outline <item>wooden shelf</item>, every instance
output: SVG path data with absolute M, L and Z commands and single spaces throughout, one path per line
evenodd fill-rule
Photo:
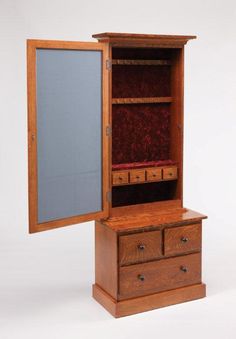
M 146 97 L 144 98 L 113 98 L 112 100 L 112 104 L 129 104 L 146 103 L 168 103 L 172 102 L 172 97 Z
M 171 61 L 169 60 L 144 60 L 136 59 L 138 60 L 120 59 L 113 59 L 112 62 L 113 65 L 149 65 L 166 66 L 171 65 Z

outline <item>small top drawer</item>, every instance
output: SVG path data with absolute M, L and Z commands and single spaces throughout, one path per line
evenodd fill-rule
M 146 170 L 147 180 L 148 181 L 157 181 L 162 180 L 162 169 L 160 168 L 150 168 Z
M 145 170 L 134 170 L 130 171 L 130 183 L 146 182 L 145 181 Z
M 165 255 L 170 255 L 179 254 L 192 251 L 200 250 L 201 248 L 201 224 L 196 224 L 194 225 L 177 227 L 166 229 L 165 228 L 164 235 L 164 251 Z
M 178 175 L 177 171 L 177 167 L 175 166 L 171 167 L 169 167 L 163 168 L 163 179 L 166 180 L 171 179 L 169 180 L 177 179 Z
M 119 239 L 119 256 L 120 266 L 124 265 L 142 262 L 155 259 L 161 256 L 161 231 L 149 231 L 151 232 L 146 232 L 128 235 L 120 236 Z
M 113 172 L 112 175 L 112 181 L 113 185 L 118 185 L 127 184 L 129 180 L 128 179 L 128 172 L 126 171 L 116 171 L 118 172 Z

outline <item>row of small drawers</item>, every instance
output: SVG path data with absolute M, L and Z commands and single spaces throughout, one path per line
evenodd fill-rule
M 176 165 L 171 167 L 151 167 L 142 169 L 138 169 L 119 171 L 113 171 L 112 174 L 112 183 L 114 186 L 119 185 L 131 184 L 147 182 L 152 182 L 164 180 L 173 180 L 177 179 L 177 169 Z
M 120 236 L 119 241 L 119 298 L 120 300 L 158 292 L 169 289 L 177 288 L 201 282 L 201 224 L 190 225 L 164 229 L 163 236 L 161 231 L 152 231 Z M 200 253 L 188 254 L 192 252 L 198 252 Z M 179 257 L 169 257 L 177 255 Z

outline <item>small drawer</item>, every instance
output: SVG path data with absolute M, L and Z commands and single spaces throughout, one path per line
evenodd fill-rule
M 146 182 L 145 181 L 145 170 L 134 170 L 130 171 L 130 183 Z
M 146 175 L 147 181 L 158 181 L 162 180 L 162 169 L 160 168 L 150 168 L 146 170 Z
M 164 252 L 166 256 L 171 255 L 180 254 L 192 251 L 200 251 L 201 249 L 201 224 L 193 224 L 195 225 L 177 227 L 166 229 L 164 231 Z
M 118 172 L 113 172 L 112 175 L 112 181 L 113 185 L 118 185 L 127 184 L 129 182 L 128 178 L 128 174 L 127 170 L 126 172 L 116 171 Z
M 166 290 L 169 290 L 201 282 L 201 254 L 199 253 L 187 255 L 146 263 L 121 267 L 120 270 L 120 289 L 119 298 L 120 300 L 154 293 Z
M 136 263 L 156 259 L 160 257 L 162 253 L 161 238 L 161 231 L 149 231 L 151 232 L 146 232 L 128 235 L 120 236 L 119 239 L 119 262 L 121 266 L 124 265 Z
M 177 179 L 178 175 L 177 171 L 177 167 L 176 166 L 174 167 L 169 167 L 163 168 L 163 179 L 166 180 L 172 180 Z

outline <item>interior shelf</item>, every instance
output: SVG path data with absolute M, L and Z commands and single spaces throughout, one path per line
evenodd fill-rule
M 112 100 L 112 104 L 129 104 L 146 103 L 171 103 L 172 101 L 172 97 L 141 97 L 139 98 L 113 98 Z
M 144 60 L 140 59 L 135 60 L 127 59 L 113 59 L 112 62 L 113 65 L 149 65 L 166 66 L 171 65 L 171 61 L 169 60 Z

